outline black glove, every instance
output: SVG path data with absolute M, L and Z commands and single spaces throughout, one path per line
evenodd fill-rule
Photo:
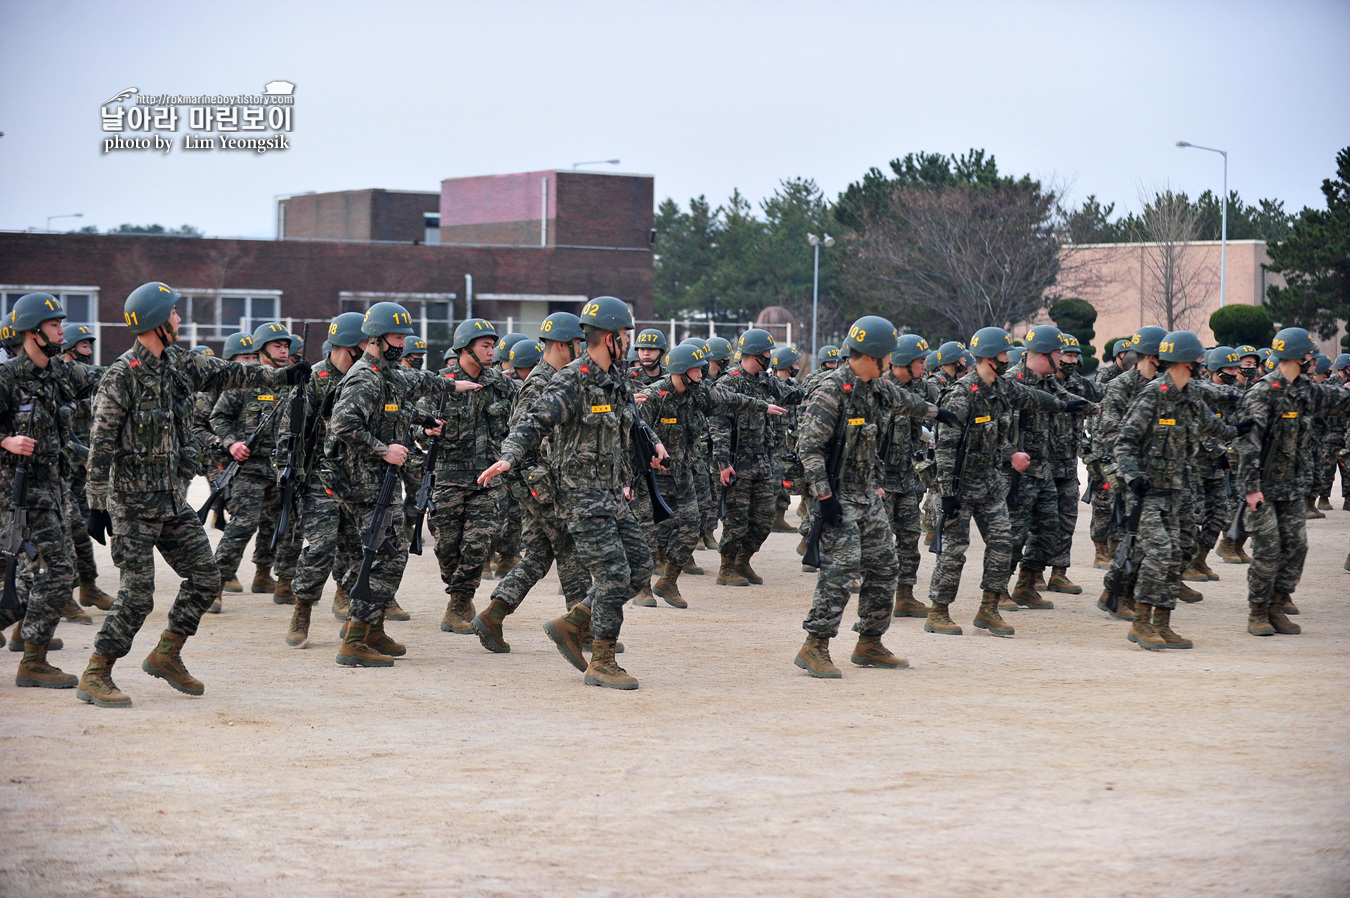
M 959 419 L 957 415 L 949 409 L 939 408 L 935 419 L 940 423 L 947 425 L 955 425 L 959 423 Z
M 425 429 L 433 429 L 437 427 L 439 423 L 435 417 L 429 414 L 425 414 L 418 418 L 414 418 L 412 423 Z
M 1142 498 L 1149 490 L 1149 483 L 1146 477 L 1140 475 L 1130 480 L 1128 484 L 1130 490 L 1138 497 Z
M 1093 404 L 1086 399 L 1078 398 L 1070 400 L 1066 403 L 1066 412 L 1073 414 L 1077 414 L 1087 411 L 1092 408 Z
M 844 518 L 842 505 L 837 497 L 832 495 L 819 500 L 820 512 L 825 523 L 835 526 L 842 525 Z
M 293 386 L 304 382 L 310 378 L 312 367 L 306 360 L 302 359 L 288 368 L 286 372 L 286 385 Z
M 1249 433 L 1255 428 L 1257 421 L 1250 419 L 1239 421 L 1236 425 L 1236 431 L 1239 436 L 1244 436 Z
M 111 515 L 105 510 L 91 509 L 87 525 L 87 534 L 101 545 L 106 545 L 106 536 L 111 533 Z
M 941 511 L 944 518 L 949 518 L 957 513 L 960 506 L 959 499 L 953 495 L 946 497 L 942 497 L 940 503 Z

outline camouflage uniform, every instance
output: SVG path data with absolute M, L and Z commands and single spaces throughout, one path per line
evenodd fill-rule
M 241 463 L 231 483 L 231 497 L 228 504 L 229 518 L 225 532 L 217 544 L 215 558 L 223 580 L 234 578 L 250 538 L 257 534 L 252 559 L 260 571 L 270 571 L 275 555 L 270 543 L 279 511 L 280 494 L 271 460 L 278 430 L 278 421 L 288 398 L 286 391 L 264 390 L 240 389 L 223 392 L 212 411 L 210 423 L 224 450 L 237 442 L 245 442 L 260 425 L 264 416 L 271 415 L 249 457 Z M 262 524 L 266 516 L 271 526 Z
M 719 546 L 720 555 L 729 559 L 743 553 L 751 557 L 757 553 L 770 532 L 775 515 L 775 494 L 780 482 L 775 479 L 770 442 L 772 431 L 763 413 L 742 410 L 734 415 L 718 415 L 711 420 L 714 466 L 718 472 L 729 466 L 735 467 L 734 479 L 726 492 L 727 516 Z M 768 373 L 748 374 L 737 365 L 717 384 L 721 389 L 784 406 L 798 405 L 806 395 L 797 383 L 782 380 Z M 736 438 L 735 459 L 732 458 L 731 441 L 733 430 Z
M 1060 506 L 1052 444 L 1055 431 L 1051 414 L 1023 408 L 1014 418 L 1016 450 L 1029 454 L 1030 464 L 1020 476 L 1017 503 L 1008 502 L 1011 531 L 1009 577 L 1014 573 L 1019 561 L 1023 571 L 1041 573 L 1060 551 Z M 1054 374 L 1040 375 L 1026 368 L 1024 361 L 1007 372 L 1005 378 L 1056 397 L 1063 403 L 1073 398 Z M 1016 474 L 1009 467 L 1004 470 L 1011 479 Z
M 1097 505 L 1099 501 L 1110 504 L 1111 510 L 1110 525 L 1106 533 L 1100 536 L 1095 529 L 1092 535 L 1093 541 L 1117 540 L 1122 532 L 1123 524 L 1115 525 L 1115 506 L 1118 496 L 1122 505 L 1121 516 L 1125 515 L 1123 505 L 1126 501 L 1123 491 L 1124 483 L 1117 474 L 1114 455 L 1115 444 L 1121 424 L 1132 402 L 1152 381 L 1144 376 L 1137 366 L 1112 380 L 1107 388 L 1093 437 L 1093 457 L 1100 459 L 1108 487 L 1094 492 L 1094 507 L 1093 526 L 1098 525 Z M 1136 564 L 1134 574 L 1126 574 L 1123 568 L 1113 562 L 1104 580 L 1104 589 L 1113 590 L 1116 578 L 1124 578 L 1119 590 L 1126 595 L 1131 595 L 1139 572 Z
M 882 441 L 881 452 L 884 469 L 885 508 L 888 522 L 894 536 L 898 565 L 898 584 L 915 585 L 921 558 L 918 545 L 921 530 L 920 495 L 923 491 L 915 465 L 916 457 L 926 451 L 920 438 L 922 426 L 920 422 L 902 414 L 892 415 Z M 936 387 L 921 378 L 904 385 L 889 371 L 885 378 L 898 392 L 935 405 L 938 399 Z
M 1056 550 L 1050 562 L 1053 567 L 1066 568 L 1071 566 L 1072 541 L 1076 528 L 1080 498 L 1078 474 L 1078 456 L 1085 443 L 1084 422 L 1092 412 L 1075 415 L 1055 415 L 1050 422 L 1050 445 L 1052 470 L 1058 501 L 1058 513 L 1059 530 Z M 1100 403 L 1102 395 L 1096 383 L 1073 371 L 1060 381 L 1066 392 L 1074 397 Z
M 84 398 L 75 401 L 70 407 L 69 431 L 72 437 L 85 447 L 81 457 L 72 458 L 71 471 L 67 493 L 66 523 L 74 549 L 77 579 L 78 583 L 94 584 L 98 576 L 98 570 L 87 526 L 89 510 L 86 494 L 87 474 L 87 451 L 92 423 L 92 398 Z M 106 369 L 102 367 L 84 366 L 95 388 Z
M 1135 554 L 1137 570 L 1134 598 L 1136 603 L 1174 610 L 1182 574 L 1190 559 L 1181 537 L 1183 506 L 1191 502 L 1193 444 L 1202 437 L 1231 438 L 1235 431 L 1217 419 L 1201 398 L 1194 379 L 1179 389 L 1168 372 L 1163 372 L 1141 390 L 1131 403 L 1115 438 L 1113 459 L 1123 485 L 1143 476 L 1149 486 L 1142 500 Z
M 23 433 L 35 440 L 34 452 L 27 457 L 28 485 L 26 500 L 28 529 L 24 536 L 40 553 L 35 561 L 20 553 L 16 576 L 16 590 L 27 603 L 20 634 L 24 642 L 44 645 L 51 640 L 66 603 L 70 601 L 75 572 L 72 561 L 73 551 L 67 522 L 71 465 L 66 448 L 66 428 L 61 411 L 65 407 L 88 396 L 98 383 L 98 369 L 52 357 L 45 368 L 38 368 L 22 349 L 17 355 L 0 364 L 0 431 L 8 435 Z M 25 457 L 0 450 L 0 491 L 9 505 L 16 468 Z M 19 618 L 12 611 L 0 612 L 0 627 L 6 627 Z
M 438 377 L 447 381 L 464 380 L 482 384 L 484 389 L 425 398 L 418 407 L 444 422 L 437 461 L 434 499 L 436 510 L 430 520 L 441 577 L 448 595 L 470 599 L 478 588 L 505 505 L 504 488 L 499 481 L 486 487 L 477 484 L 477 475 L 495 461 L 508 428 L 517 381 L 505 378 L 497 368 L 484 367 L 476 378 L 467 374 L 454 357 Z
M 339 502 L 336 568 L 342 572 L 342 586 L 351 595 L 357 580 L 363 551 L 361 535 L 373 519 L 377 497 L 388 465 L 382 457 L 391 444 L 410 445 L 410 415 L 403 405 L 424 396 L 454 391 L 456 381 L 426 371 L 402 367 L 365 353 L 354 363 L 336 389 L 320 471 L 325 484 Z M 368 598 L 351 597 L 350 619 L 360 624 L 374 624 L 392 601 L 400 583 L 408 558 L 407 543 L 403 530 L 401 480 L 391 504 L 393 521 L 387 538 L 393 550 L 380 550 L 370 568 Z
M 815 637 L 833 638 L 837 633 L 854 582 L 861 580 L 856 631 L 865 636 L 882 636 L 889 628 L 899 566 L 885 502 L 879 493 L 886 478 L 882 441 L 899 426 L 908 431 L 911 417 L 930 417 L 937 414 L 937 407 L 881 378 L 865 382 L 846 363 L 818 380 L 805 405 L 797 445 L 812 498 L 834 494 L 843 506 L 843 523 L 822 525 L 819 545 L 820 569 L 810 611 L 802 628 Z M 844 445 L 836 492 L 831 490 L 825 459 L 837 430 L 842 428 Z
M 319 458 L 327 437 L 327 423 L 332 412 L 338 384 L 343 375 L 327 358 L 313 366 L 309 382 L 303 386 L 308 394 L 309 419 L 306 440 L 307 447 L 297 488 L 300 494 L 300 517 L 296 534 L 298 542 L 303 541 L 292 581 L 292 589 L 298 600 L 311 604 L 319 600 L 329 576 L 333 574 L 336 582 L 342 583 L 346 565 L 335 570 L 339 508 L 332 492 L 318 475 Z M 289 402 L 283 410 L 282 428 L 289 431 Z
M 565 604 L 569 609 L 584 600 L 591 586 L 591 576 L 578 561 L 561 510 L 555 503 L 565 499 L 555 491 L 557 463 L 551 452 L 550 439 L 546 437 L 534 455 L 528 455 L 506 475 L 508 489 L 516 494 L 522 511 L 521 559 L 492 592 L 492 599 L 502 599 L 514 612 L 537 582 L 544 577 L 556 559 Z M 531 408 L 557 372 L 546 360 L 541 360 L 525 379 L 512 409 L 509 425 L 513 431 Z
M 1109 452 L 1104 453 L 1098 436 L 1105 411 L 1104 406 L 1101 414 L 1088 420 L 1087 439 L 1081 451 L 1081 455 L 1087 466 L 1092 487 L 1090 537 L 1094 543 L 1106 543 L 1118 536 L 1115 518 L 1117 492 L 1109 477 L 1105 476 L 1105 470 L 1113 466 Z M 1099 367 L 1092 380 L 1098 389 L 1103 401 L 1110 395 L 1108 386 L 1125 373 L 1113 362 Z
M 955 513 L 944 522 L 942 547 L 930 581 L 930 601 L 946 607 L 955 600 L 969 542 L 969 525 L 973 517 L 985 541 L 981 590 L 998 592 L 1006 587 L 1011 561 L 1012 531 L 1006 501 L 1008 486 L 1004 473 L 1014 450 L 1011 438 L 1012 409 L 1062 411 L 1066 405 L 1054 396 L 1010 379 L 996 376 L 993 384 L 986 384 L 975 369 L 957 381 L 941 400 L 941 405 L 959 416 L 959 424 L 939 427 L 936 450 L 937 491 L 942 497 L 956 497 L 960 504 Z M 966 429 L 971 429 L 961 474 L 960 495 L 956 494 L 954 482 L 958 449 Z
M 110 659 L 123 658 L 153 605 L 155 548 L 183 581 L 168 617 L 168 632 L 180 636 L 194 636 L 201 616 L 220 593 L 222 579 L 205 532 L 192 508 L 186 504 L 186 489 L 201 467 L 191 429 L 195 392 L 245 388 L 275 391 L 285 386 L 285 371 L 237 364 L 169 345 L 158 358 L 138 341 L 106 370 L 95 400 L 90 449 L 88 496 L 92 509 L 106 509 L 112 517 L 111 554 L 122 575 L 117 599 L 95 641 L 95 653 Z
M 1199 524 L 1198 547 L 1204 550 L 1212 550 L 1232 519 L 1240 499 L 1233 487 L 1228 446 L 1228 441 L 1214 436 L 1207 436 L 1198 441 L 1196 458 L 1199 474 L 1196 516 Z M 1202 382 L 1196 384 L 1201 397 L 1209 407 L 1209 414 L 1225 424 L 1234 425 L 1238 419 L 1237 412 L 1245 392 L 1238 388 Z
M 502 458 L 514 466 L 533 455 L 545 438 L 551 438 L 560 511 L 565 517 L 579 563 L 596 578 L 585 603 L 591 607 L 591 630 L 595 640 L 616 640 L 622 627 L 624 603 L 650 581 L 653 563 L 643 530 L 622 493 L 631 480 L 631 430 L 639 417 L 632 397 L 636 379 L 622 375 L 617 362 L 606 372 L 584 350 L 578 358 L 557 372 L 503 444 Z
M 1248 573 L 1248 601 L 1253 605 L 1266 605 L 1277 595 L 1293 595 L 1300 580 L 1307 551 L 1305 498 L 1314 472 L 1304 446 L 1309 437 L 1311 418 L 1319 415 L 1343 417 L 1350 414 L 1350 390 L 1340 386 L 1314 383 L 1305 375 L 1288 382 L 1278 368 L 1255 383 L 1244 396 L 1238 417 L 1255 425 L 1249 433 L 1233 441 L 1238 457 L 1237 490 L 1240 497 L 1256 491 L 1265 495 L 1260 509 L 1243 511 L 1246 526 L 1252 537 L 1252 561 Z

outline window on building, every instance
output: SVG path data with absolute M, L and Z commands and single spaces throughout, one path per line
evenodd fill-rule
M 0 314 L 7 316 L 12 309 L 13 303 L 25 294 L 39 292 L 49 293 L 60 299 L 67 314 L 67 322 L 72 325 L 86 324 L 91 326 L 97 322 L 98 306 L 98 287 L 80 287 L 8 285 L 0 285 Z
M 428 245 L 440 245 L 440 217 L 438 212 L 435 213 L 428 212 L 424 214 L 424 243 Z
M 339 295 L 341 312 L 355 311 L 364 313 L 371 305 L 383 301 L 395 302 L 405 307 L 413 318 L 413 329 L 427 340 L 431 351 L 428 364 L 438 366 L 442 353 L 450 345 L 453 328 L 453 301 L 458 295 L 454 293 L 418 293 L 341 291 Z
M 259 324 L 280 319 L 281 293 L 275 290 L 211 290 L 181 289 L 184 299 L 179 308 L 184 333 L 197 342 L 222 341 L 231 334 L 242 331 L 251 333 Z

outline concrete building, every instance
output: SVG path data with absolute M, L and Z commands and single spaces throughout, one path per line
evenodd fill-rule
M 277 204 L 277 235 L 279 239 L 318 239 L 373 242 L 436 243 L 439 239 L 439 219 L 440 193 L 435 191 L 392 191 L 381 188 L 323 193 L 310 193 L 281 198 Z

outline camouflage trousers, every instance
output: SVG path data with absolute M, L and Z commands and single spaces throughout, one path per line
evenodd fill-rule
M 591 576 L 578 561 L 565 523 L 551 504 L 545 506 L 528 495 L 519 502 L 522 512 L 521 560 L 493 590 L 491 598 L 503 600 L 513 611 L 519 607 L 528 593 L 546 574 L 556 560 L 559 578 L 567 609 L 584 601 L 591 586 Z
M 1119 492 L 1115 483 L 1111 481 L 1094 481 L 1092 490 L 1090 535 L 1093 542 L 1107 542 L 1120 537 L 1120 526 L 1116 521 L 1116 499 Z
M 643 529 L 620 492 L 594 490 L 571 496 L 572 506 L 568 513 L 567 529 L 574 545 L 577 562 L 592 574 L 594 581 L 586 600 L 592 611 L 591 630 L 595 639 L 616 639 L 621 631 L 624 603 L 650 582 L 653 569 L 652 558 Z
M 898 568 L 898 583 L 912 585 L 916 583 L 921 557 L 918 546 L 921 533 L 921 516 L 919 499 L 914 489 L 900 492 L 887 491 L 885 498 L 886 517 L 894 537 Z
M 359 623 L 374 623 L 393 599 L 400 585 L 408 560 L 407 542 L 404 535 L 401 498 L 396 496 L 391 504 L 392 516 L 386 539 L 372 561 L 369 576 L 369 596 L 359 600 L 354 593 L 363 559 L 362 535 L 373 519 L 375 503 L 357 505 L 344 502 L 338 502 L 337 540 L 334 571 L 351 598 L 349 618 Z
M 1347 487 L 1345 461 L 1338 456 L 1345 444 L 1345 434 L 1342 428 L 1334 426 L 1326 441 L 1320 469 L 1316 473 L 1315 479 L 1318 496 L 1330 496 L 1338 469 L 1341 473 L 1341 496 L 1350 496 L 1350 488 Z M 1344 422 L 1344 419 L 1332 419 L 1333 423 Z
M 1248 571 L 1248 600 L 1252 603 L 1265 603 L 1271 601 L 1275 593 L 1294 593 L 1300 581 L 1307 553 L 1306 512 L 1302 496 L 1285 500 L 1265 499 L 1259 510 L 1244 510 L 1244 520 L 1252 540 L 1252 562 Z
M 20 634 L 24 642 L 43 643 L 50 641 L 60 620 L 62 609 L 71 598 L 71 587 L 74 577 L 72 551 L 65 513 L 52 508 L 29 508 L 27 538 L 40 554 L 35 561 L 22 554 L 16 569 L 16 590 L 21 600 L 27 603 Z M 0 628 L 6 627 L 19 618 L 13 611 L 0 612 Z M 59 498 L 67 489 L 62 482 L 55 491 L 42 489 L 49 499 Z M 30 502 L 40 490 L 35 486 L 30 486 Z
M 481 582 L 483 567 L 489 556 L 495 530 L 498 525 L 503 489 L 499 484 L 485 489 L 463 484 L 438 484 L 434 493 L 435 513 L 430 516 L 429 525 L 435 540 L 435 552 L 446 593 L 453 596 L 473 596 Z
M 741 551 L 753 555 L 758 552 L 770 533 L 776 512 L 776 490 L 780 485 L 778 481 L 771 479 L 750 479 L 737 476 L 727 490 L 727 515 L 719 545 L 720 555 L 733 558 Z
M 276 526 L 279 508 L 280 492 L 276 481 L 268 475 L 249 472 L 241 468 L 231 483 L 232 495 L 228 504 L 229 519 L 225 530 L 216 547 L 215 559 L 223 579 L 227 580 L 236 576 L 245 549 L 250 539 L 256 535 L 253 556 L 254 565 L 269 571 L 276 556 L 270 546 L 271 536 Z
M 1198 541 L 1198 547 L 1208 551 L 1214 549 L 1220 535 L 1224 533 L 1231 522 L 1240 501 L 1236 494 L 1230 497 L 1223 476 L 1214 477 L 1210 476 L 1202 479 L 1203 493 L 1198 504 L 1201 523 Z
M 493 553 L 508 556 L 517 556 L 522 554 L 523 513 L 519 502 L 506 490 L 501 490 L 499 494 L 500 507 L 491 547 Z
M 89 509 L 86 496 L 87 473 L 83 467 L 76 466 L 68 490 L 68 501 L 65 512 L 66 522 L 74 550 L 76 577 L 78 583 L 94 583 L 98 576 L 98 570 L 93 548 L 93 543 L 87 528 Z
M 1059 523 L 1059 499 L 1055 481 L 1050 478 L 1038 478 L 1023 474 L 1020 479 L 1019 500 L 1016 507 L 1008 508 L 1011 531 L 1010 561 L 1004 584 L 1015 572 L 1019 561 L 1023 569 L 1036 572 L 1042 572 L 1057 553 L 1060 536 Z
M 415 507 L 417 494 L 420 489 L 425 467 L 425 455 L 418 451 L 414 447 L 410 447 L 409 454 L 404 464 L 400 468 L 400 473 L 403 489 L 403 512 L 405 522 L 413 522 L 416 517 Z
M 1132 572 L 1127 573 L 1117 557 L 1113 557 L 1110 569 L 1106 573 L 1103 584 L 1105 591 L 1115 591 L 1120 597 L 1134 597 L 1142 559 L 1142 549 L 1141 542 L 1137 537 L 1130 558 Z M 1122 515 L 1128 517 L 1132 510 L 1137 499 L 1130 492 L 1124 492 Z M 1124 539 L 1128 534 L 1123 523 L 1119 529 L 1119 538 Z M 1142 533 L 1142 512 L 1140 529 Z
M 220 593 L 222 581 L 220 571 L 213 559 L 209 540 L 193 509 L 180 500 L 177 511 L 156 517 L 133 517 L 111 502 L 112 533 L 110 543 L 113 561 L 120 571 L 120 584 L 117 598 L 95 640 L 95 652 L 109 658 L 121 658 L 129 652 L 134 638 L 153 608 L 155 563 L 153 554 L 156 549 L 182 580 L 178 593 L 168 615 L 168 632 L 183 636 L 195 636 L 202 615 Z
M 1059 530 L 1057 536 L 1055 552 L 1050 561 L 1052 566 L 1067 568 L 1071 566 L 1071 554 L 1081 498 L 1079 482 L 1076 475 L 1071 477 L 1056 477 L 1054 481 L 1057 498 Z
M 859 619 L 853 629 L 865 636 L 882 636 L 890 626 L 899 567 L 886 502 L 874 493 L 841 493 L 839 497 L 844 513 L 844 522 L 838 526 L 822 526 L 819 546 L 821 563 L 810 610 L 802 626 L 810 635 L 827 638 L 836 636 L 851 593 L 852 584 L 861 579 L 858 609 Z
M 654 552 L 658 546 L 664 548 L 667 561 L 682 567 L 692 557 L 695 544 L 701 535 L 701 519 L 693 480 L 680 484 L 672 477 L 658 475 L 656 479 L 660 490 L 673 513 L 671 517 L 654 526 L 655 538 L 649 545 Z
M 292 589 L 298 599 L 312 603 L 319 600 L 331 573 L 337 583 L 343 582 L 344 568 L 335 567 L 339 524 L 339 503 L 316 476 L 307 486 L 301 500 L 300 530 L 304 544 L 297 561 L 293 578 Z
M 1180 576 L 1191 558 L 1185 552 L 1181 535 L 1183 524 L 1183 506 L 1192 500 L 1188 490 L 1166 490 L 1152 489 L 1142 498 L 1143 506 L 1140 516 L 1137 543 L 1138 560 L 1134 596 L 1136 602 L 1168 609 L 1176 608 L 1176 595 L 1182 581 Z
M 998 591 L 1006 587 L 1011 563 L 1011 525 L 1005 500 L 1007 485 L 999 486 L 1000 477 L 990 478 L 988 487 L 962 490 L 969 496 L 978 498 L 963 498 L 959 508 L 943 525 L 943 544 L 930 581 L 930 601 L 944 605 L 951 604 L 956 598 L 970 540 L 970 523 L 973 518 L 985 542 L 981 590 Z
M 1197 553 L 1200 540 L 1200 533 L 1204 520 L 1203 508 L 1204 494 L 1199 477 L 1188 479 L 1188 488 L 1182 490 L 1177 510 L 1179 530 L 1178 542 L 1183 559 L 1183 571 Z
M 715 527 L 717 522 L 720 503 L 720 492 L 715 492 L 711 487 L 712 478 L 709 474 L 707 460 L 700 459 L 695 462 L 694 469 L 694 489 L 700 517 L 700 533 L 705 532 Z

